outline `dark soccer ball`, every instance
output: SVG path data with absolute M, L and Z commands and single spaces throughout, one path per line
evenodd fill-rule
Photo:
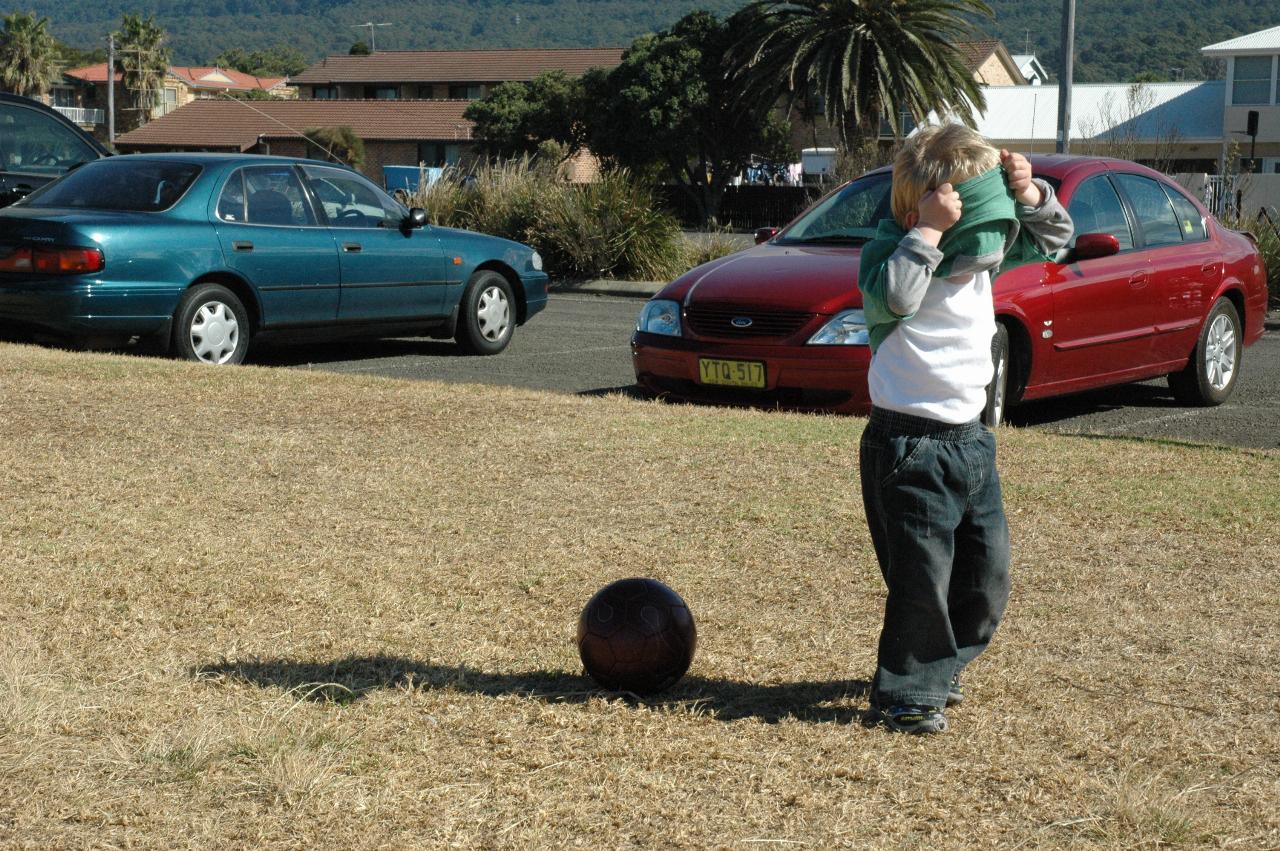
M 630 578 L 614 582 L 597 592 L 586 605 L 579 619 L 577 637 L 580 656 L 587 672 L 604 689 L 642 694 L 658 692 L 675 684 L 686 672 L 692 660 L 696 644 L 696 630 L 692 615 L 682 598 L 662 582 L 646 578 Z

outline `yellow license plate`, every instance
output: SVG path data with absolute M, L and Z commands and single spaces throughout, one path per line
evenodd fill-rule
M 763 362 L 713 359 L 699 359 L 700 383 L 708 384 L 749 387 L 762 389 L 766 387 L 765 366 Z

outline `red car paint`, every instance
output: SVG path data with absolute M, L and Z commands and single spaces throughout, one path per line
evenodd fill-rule
M 1232 300 L 1242 321 L 1241 345 L 1249 346 L 1262 335 L 1266 301 L 1265 269 L 1252 240 L 1221 225 L 1193 198 L 1162 174 L 1131 162 L 1095 157 L 1031 156 L 1034 173 L 1057 184 L 1059 200 L 1070 209 L 1074 191 L 1094 176 L 1132 174 L 1154 179 L 1192 204 L 1204 219 L 1208 238 L 1157 247 L 1133 247 L 1108 257 L 1025 266 L 1002 275 L 994 284 L 995 313 L 1009 331 L 1012 362 L 1008 393 L 1011 401 L 1030 400 L 1156 377 L 1183 369 L 1193 354 L 1206 315 L 1221 296 Z M 681 303 L 682 337 L 636 332 L 631 343 L 637 382 L 648 391 L 677 398 L 864 414 L 870 409 L 866 380 L 871 350 L 863 345 L 813 346 L 805 342 L 839 311 L 862 306 L 856 283 L 861 248 L 847 245 L 785 245 L 786 229 L 772 240 L 689 271 L 654 296 Z M 717 331 L 698 333 L 697 315 L 716 310 L 767 319 L 782 314 L 801 314 L 803 321 L 769 337 L 731 339 Z M 765 364 L 765 389 L 758 390 L 702 384 L 698 373 L 700 358 L 758 361 Z M 1135 221 L 1137 207 L 1120 192 L 1135 243 L 1145 234 Z

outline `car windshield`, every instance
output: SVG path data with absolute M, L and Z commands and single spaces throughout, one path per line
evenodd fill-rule
M 21 173 L 45 175 L 58 175 L 80 163 L 98 159 L 100 155 L 92 146 L 54 118 L 30 107 L 8 103 L 0 103 L 0 170 Z
M 19 203 L 23 206 L 38 208 L 79 208 L 116 211 L 158 212 L 173 206 L 185 193 L 200 172 L 200 166 L 192 163 L 118 157 L 89 163 L 40 189 Z
M 863 177 L 827 197 L 774 240 L 781 244 L 859 244 L 874 238 L 879 220 L 890 216 L 891 173 L 885 172 Z

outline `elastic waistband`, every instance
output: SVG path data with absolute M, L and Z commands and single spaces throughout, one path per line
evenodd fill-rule
M 987 429 L 978 419 L 963 424 L 951 424 L 928 418 L 902 413 L 873 406 L 866 431 L 886 435 L 900 435 L 923 436 L 942 441 L 958 442 L 973 439 Z

